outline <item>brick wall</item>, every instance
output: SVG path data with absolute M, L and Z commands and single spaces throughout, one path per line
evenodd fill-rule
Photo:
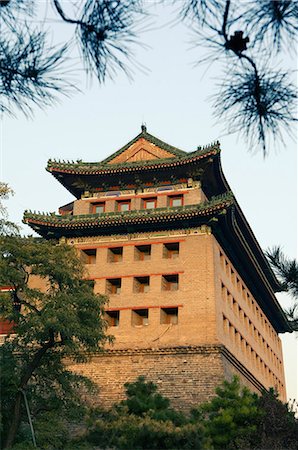
M 286 401 L 286 393 L 281 340 L 266 316 L 238 273 L 236 269 L 215 240 L 214 241 L 214 253 L 217 312 L 218 336 L 221 343 L 234 354 L 236 358 L 250 370 L 266 388 L 273 387 L 278 391 L 282 400 Z
M 216 330 L 216 318 L 214 285 L 213 236 L 209 234 L 208 228 L 203 229 L 185 230 L 178 232 L 167 232 L 147 235 L 142 233 L 128 241 L 118 239 L 116 245 L 112 240 L 110 244 L 123 247 L 123 257 L 121 262 L 109 262 L 108 257 L 109 245 L 103 244 L 96 245 L 96 263 L 87 265 L 90 278 L 95 280 L 95 292 L 105 294 L 110 279 L 121 279 L 121 292 L 117 294 L 110 294 L 108 308 L 120 310 L 119 326 L 111 328 L 110 332 L 115 336 L 115 348 L 150 347 L 157 344 L 162 346 L 212 344 L 217 343 Z M 161 307 L 178 307 L 179 311 L 177 324 L 172 326 L 161 323 Z M 132 325 L 132 312 L 133 308 L 148 308 L 148 322 L 146 326 L 138 327 Z M 163 290 L 162 285 L 163 275 L 178 274 L 179 278 L 179 288 L 174 291 Z M 163 258 L 164 242 L 179 242 L 179 255 L 173 259 Z M 150 280 L 148 292 L 139 293 L 134 291 L 134 284 L 136 277 L 148 276 Z M 144 244 L 151 245 L 151 252 L 150 259 L 141 261 L 135 258 L 136 246 Z
M 108 407 L 125 398 L 124 383 L 135 381 L 138 376 L 142 375 L 156 384 L 159 392 L 170 399 L 173 407 L 187 411 L 198 404 L 210 400 L 215 393 L 215 388 L 225 379 L 231 379 L 234 374 L 239 376 L 242 384 L 247 386 L 251 391 L 260 392 L 262 386 L 248 370 L 242 365 L 223 346 L 201 346 L 179 347 L 137 350 L 109 351 L 105 354 L 93 356 L 88 364 L 68 364 L 69 368 L 92 379 L 99 388 L 99 392 L 88 400 L 93 404 Z
M 278 387 L 282 400 L 286 398 L 281 345 L 278 337 L 262 311 L 257 310 L 257 303 L 222 250 L 207 226 L 196 229 L 177 230 L 116 236 L 89 237 L 73 239 L 73 244 L 78 248 L 97 248 L 96 264 L 88 264 L 89 276 L 95 280 L 95 292 L 105 293 L 107 279 L 120 277 L 122 281 L 121 294 L 110 295 L 108 309 L 120 309 L 120 324 L 109 328 L 109 332 L 116 337 L 109 362 L 105 359 L 82 368 L 88 375 L 91 370 L 91 378 L 102 378 L 103 386 L 109 379 L 109 371 L 105 376 L 101 370 L 115 370 L 111 382 L 119 385 L 115 392 L 120 389 L 125 381 L 131 381 L 139 374 L 143 374 L 142 366 L 148 364 L 148 373 L 154 373 L 154 366 L 160 375 L 164 372 L 169 376 L 168 366 L 178 371 L 176 383 L 180 383 L 180 377 L 184 372 L 176 367 L 174 361 L 180 361 L 181 353 L 174 357 L 160 353 L 151 353 L 152 348 L 171 348 L 176 347 L 221 345 L 234 355 L 232 366 L 229 359 L 223 359 L 221 365 L 210 357 L 209 362 L 202 354 L 195 356 L 189 352 L 184 357 L 190 362 L 185 364 L 190 372 L 197 371 L 204 386 L 208 386 L 208 382 L 202 374 L 207 366 L 206 372 L 214 381 L 208 395 L 212 392 L 218 380 L 228 377 L 230 373 L 239 372 L 249 386 L 256 390 L 262 385 L 267 388 L 271 386 Z M 179 289 L 175 291 L 162 291 L 162 274 L 179 273 Z M 161 308 L 176 306 L 179 311 L 177 324 L 169 324 L 161 323 Z M 132 323 L 133 308 L 149 308 L 148 321 L 146 325 L 136 326 Z M 133 288 L 134 276 L 150 276 L 150 290 L 145 293 L 136 293 Z M 180 242 L 179 256 L 173 259 L 163 258 L 163 242 Z M 141 261 L 134 259 L 135 246 L 150 243 L 152 252 L 150 259 Z M 123 261 L 112 263 L 108 261 L 108 251 L 111 246 L 123 246 Z M 188 391 L 185 395 L 196 398 L 195 403 L 206 394 L 199 394 L 201 384 L 197 380 L 198 391 L 194 393 L 190 383 L 180 388 Z M 165 370 L 158 365 L 159 358 L 164 362 Z M 128 359 L 116 353 L 123 350 Z M 139 367 L 133 358 L 137 358 L 141 362 Z M 122 364 L 127 368 L 122 374 Z M 118 376 L 115 368 L 120 367 Z M 133 356 L 127 357 L 129 350 Z M 217 375 L 221 366 L 221 376 Z M 239 370 L 239 366 L 247 368 Z M 227 289 L 231 295 L 227 296 Z
M 123 383 L 135 381 L 138 376 L 142 375 L 157 384 L 159 392 L 169 398 L 173 407 L 185 410 L 201 402 L 208 400 L 214 394 L 214 387 L 220 383 L 223 378 L 224 370 L 219 349 L 215 346 L 204 346 L 191 349 L 175 348 L 149 350 L 129 351 L 112 351 L 107 355 L 94 356 L 88 364 L 70 365 L 69 368 L 89 377 L 99 386 L 99 394 L 92 398 L 92 403 L 107 407 L 125 398 Z
M 92 213 L 92 203 L 101 202 L 105 202 L 105 211 L 106 213 L 117 211 L 117 207 L 116 203 L 118 200 L 127 199 L 131 201 L 130 210 L 143 210 L 142 200 L 151 196 L 157 198 L 157 208 L 164 208 L 169 206 L 169 201 L 168 196 L 179 194 L 183 195 L 184 201 L 183 200 L 184 205 L 195 205 L 207 199 L 199 186 L 192 188 L 181 187 L 179 184 L 175 190 L 166 192 L 157 192 L 153 187 L 151 192 L 136 193 L 132 194 L 133 193 L 126 194 L 124 190 L 119 197 L 107 197 L 103 194 L 98 194 L 91 198 L 87 198 L 76 200 L 74 202 L 73 214 L 76 215 Z

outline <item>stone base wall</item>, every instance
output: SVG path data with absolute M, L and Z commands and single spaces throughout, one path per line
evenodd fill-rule
M 243 366 L 239 365 L 235 359 L 221 346 L 202 346 L 178 347 L 154 349 L 112 350 L 100 355 L 93 356 L 88 364 L 69 364 L 68 368 L 86 376 L 93 380 L 99 387 L 98 393 L 90 399 L 93 405 L 99 405 L 103 407 L 109 407 L 125 398 L 124 383 L 135 381 L 138 376 L 142 375 L 157 384 L 159 392 L 170 399 L 172 407 L 183 410 L 187 410 L 196 405 L 210 399 L 214 394 L 215 387 L 219 385 L 224 379 L 230 379 L 234 373 L 240 376 L 244 384 L 254 391 L 263 388 L 254 378 L 250 379 L 250 374 L 246 374 Z

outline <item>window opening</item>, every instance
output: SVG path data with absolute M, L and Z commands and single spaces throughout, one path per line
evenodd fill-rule
M 164 244 L 163 249 L 163 256 L 164 258 L 173 259 L 177 258 L 179 255 L 179 242 L 174 242 L 170 243 Z
M 123 258 L 123 247 L 114 247 L 108 249 L 108 262 L 121 262 Z
M 120 294 L 121 292 L 121 278 L 113 278 L 115 279 L 110 279 L 106 280 L 106 293 L 109 294 Z
M 108 326 L 112 327 L 116 327 L 119 326 L 120 315 L 120 311 L 119 310 L 116 310 L 112 311 L 106 311 L 105 316 L 106 321 L 108 322 Z
M 178 307 L 173 307 L 175 308 L 161 308 L 160 315 L 160 323 L 163 324 L 171 324 L 175 325 L 178 324 Z
M 118 201 L 117 204 L 117 209 L 119 212 L 123 212 L 128 211 L 130 210 L 131 202 L 130 200 L 126 201 Z
M 169 196 L 169 206 L 174 207 L 184 206 L 183 205 L 183 195 L 176 195 L 174 196 Z
M 179 281 L 179 277 L 178 274 L 174 274 L 176 275 L 163 275 L 162 278 L 162 290 L 170 291 L 174 291 L 178 290 Z
M 150 285 L 150 281 L 149 276 L 145 276 L 147 277 L 135 277 L 134 280 L 134 292 L 140 293 L 144 293 L 149 292 Z
M 155 197 L 153 198 L 151 198 L 143 199 L 143 208 L 146 209 L 155 209 L 157 205 L 157 198 Z
M 135 259 L 138 260 L 149 260 L 151 257 L 151 245 L 143 245 L 139 246 L 136 246 L 135 249 Z
M 81 251 L 82 252 L 83 262 L 86 264 L 95 264 L 96 262 L 96 249 L 86 249 Z
M 99 214 L 104 213 L 105 211 L 105 203 L 103 202 L 99 202 L 101 203 L 93 203 L 92 206 L 92 213 Z
M 149 324 L 148 315 L 148 309 L 139 309 L 135 310 L 132 310 L 132 325 L 135 326 L 144 326 Z

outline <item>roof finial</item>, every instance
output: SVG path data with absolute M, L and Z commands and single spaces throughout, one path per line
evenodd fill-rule
M 143 122 L 141 126 L 141 130 L 143 134 L 144 133 L 147 132 L 147 128 L 145 123 Z

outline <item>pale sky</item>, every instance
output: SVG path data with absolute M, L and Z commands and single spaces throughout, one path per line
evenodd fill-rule
M 235 135 L 227 135 L 227 127 L 214 119 L 210 99 L 221 76 L 221 66 L 215 62 L 211 67 L 200 64 L 194 67 L 194 63 L 204 54 L 200 48 L 191 48 L 194 37 L 184 25 L 172 26 L 174 15 L 170 15 L 172 10 L 170 0 L 168 7 L 155 7 L 153 2 L 148 3 L 155 15 L 140 38 L 149 48 L 136 47 L 136 59 L 148 69 L 147 73 L 136 70 L 132 83 L 122 73 L 112 81 L 108 80 L 101 87 L 94 79 L 92 83 L 86 81 L 82 71 L 77 72 L 76 77 L 80 83 L 82 93 L 75 93 L 71 98 L 61 97 L 59 104 L 44 111 L 35 108 L 33 119 L 27 119 L 18 112 L 17 118 L 1 117 L 1 180 L 8 182 L 16 194 L 7 204 L 11 220 L 21 223 L 23 212 L 27 209 L 50 212 L 57 211 L 58 207 L 74 199 L 45 169 L 48 158 L 58 158 L 66 160 L 100 161 L 116 151 L 139 133 L 142 122 L 146 123 L 148 132 L 185 151 L 194 151 L 198 145 L 205 145 L 216 140 L 220 140 L 222 151 L 221 155 L 224 173 L 258 241 L 263 249 L 280 244 L 287 256 L 297 257 L 297 143 L 285 136 L 285 145 L 281 145 L 277 152 L 273 147 L 265 161 L 261 153 L 256 153 L 242 138 Z M 298 398 L 297 388 L 298 372 L 297 362 L 298 354 L 297 336 L 293 334 L 282 335 L 288 398 Z M 53 21 L 54 36 L 52 40 L 59 42 L 65 41 L 71 28 L 67 25 L 59 26 Z M 282 66 L 295 68 L 296 58 L 292 56 L 282 60 Z M 290 303 L 284 294 L 280 299 L 283 306 Z M 23 224 L 23 233 L 31 233 L 30 228 Z M 292 130 L 297 137 L 297 129 Z

